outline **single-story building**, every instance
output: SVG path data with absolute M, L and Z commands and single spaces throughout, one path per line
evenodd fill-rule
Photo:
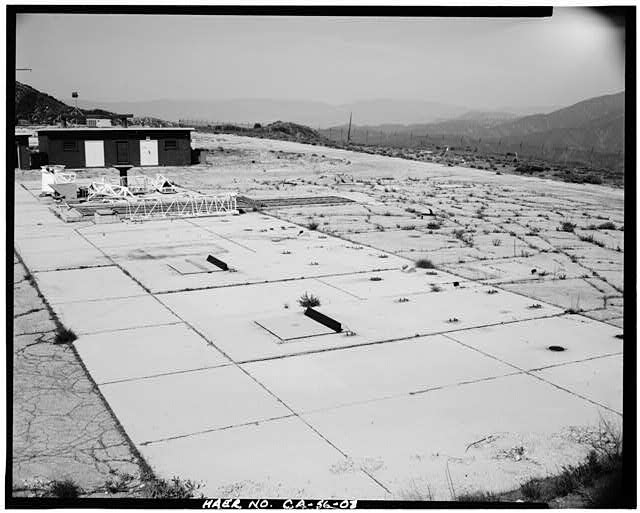
M 119 127 L 95 128 L 74 127 L 70 128 L 50 128 L 38 130 L 39 151 L 47 155 L 48 163 L 54 165 L 63 165 L 69 168 L 108 167 L 116 165 L 149 166 L 176 166 L 189 165 L 191 161 L 191 133 L 194 128 L 165 128 Z

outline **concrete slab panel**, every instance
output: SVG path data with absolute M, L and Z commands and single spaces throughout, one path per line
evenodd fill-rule
M 83 267 L 110 266 L 113 263 L 106 257 L 94 248 L 67 251 L 45 252 L 19 252 L 26 266 L 33 272 L 51 271 L 58 270 L 77 269 Z
M 548 381 L 589 399 L 622 415 L 623 409 L 623 355 L 613 355 L 564 365 L 556 366 L 534 372 L 534 374 Z
M 54 230 L 69 230 L 69 226 L 65 222 L 58 218 L 51 212 L 47 206 L 41 205 L 20 205 L 18 215 L 15 216 L 14 225 L 19 232 L 24 229 L 28 232 L 40 234 L 49 234 Z M 36 226 L 39 228 L 32 228 Z
M 452 251 L 463 251 L 464 247 L 459 241 L 453 242 L 453 238 L 441 233 L 437 233 L 433 237 L 429 235 L 424 235 L 419 238 L 414 238 L 409 236 L 409 232 L 404 230 L 383 232 L 376 230 L 372 230 L 359 233 L 348 234 L 348 239 L 375 247 L 385 251 L 396 252 L 404 254 L 412 250 L 416 252 L 436 252 L 440 249 L 449 249 Z
M 540 301 L 544 301 L 565 309 L 582 310 L 589 310 L 603 307 L 604 303 L 603 294 L 598 293 L 590 284 L 581 279 L 567 279 L 563 280 L 547 280 L 539 282 L 508 284 L 501 285 L 503 288 L 526 295 Z
M 332 408 L 352 403 L 372 400 L 420 391 L 461 382 L 470 381 L 518 372 L 511 367 L 460 345 L 442 336 L 431 336 L 394 343 L 360 347 L 244 364 L 244 368 L 298 412 Z
M 16 221 L 14 225 L 15 229 L 15 241 L 18 242 L 26 241 L 30 239 L 61 237 L 66 237 L 73 232 L 69 224 L 56 219 L 54 225 L 46 219 L 50 212 L 41 211 L 20 222 Z M 24 214 L 21 207 L 19 216 Z M 77 227 L 77 223 L 73 223 L 73 228 Z
M 611 319 L 619 318 L 623 317 L 624 311 L 623 307 L 619 307 L 611 305 L 605 309 L 601 310 L 596 310 L 586 313 L 585 316 L 598 320 L 607 321 Z
M 360 470 L 351 468 L 348 460 L 297 418 L 287 418 L 259 423 L 147 445 L 141 448 L 143 454 L 155 472 L 167 479 L 175 475 L 202 482 L 204 486 L 201 491 L 208 497 L 332 498 L 367 497 L 384 499 L 388 497 L 382 488 Z
M 523 374 L 463 385 L 447 387 L 422 394 L 360 404 L 303 415 L 306 420 L 358 463 L 364 464 L 370 472 L 397 496 L 414 482 L 428 482 L 434 499 L 452 500 L 446 476 L 449 470 L 457 493 L 477 491 L 496 492 L 517 488 L 526 479 L 556 473 L 561 466 L 582 461 L 590 447 L 577 442 L 573 437 L 578 430 L 597 430 L 601 416 L 608 418 L 613 414 L 558 388 Z M 517 447 L 523 447 L 526 457 L 518 461 L 508 455 Z M 611 420 L 618 422 L 620 418 L 614 415 Z
M 137 444 L 183 436 L 200 432 L 290 415 L 290 411 L 264 389 L 238 368 L 234 366 L 224 366 L 211 369 L 168 375 L 141 380 L 101 385 L 100 389 L 129 436 Z
M 139 296 L 147 294 L 142 288 L 118 268 L 114 266 L 104 267 L 56 271 L 36 273 L 35 277 L 41 290 L 51 304 L 68 303 L 78 301 L 86 301 Z
M 147 295 L 137 297 L 66 303 L 59 303 L 54 305 L 54 309 L 59 315 L 63 324 L 67 327 L 73 329 L 77 335 L 132 328 L 177 323 L 181 320 L 175 316 L 155 299 Z
M 406 272 L 399 270 L 393 270 L 374 273 L 362 273 L 321 278 L 318 280 L 362 299 L 393 296 L 394 297 L 430 292 L 433 285 L 451 284 L 455 281 L 464 281 L 459 277 L 446 272 L 432 269 L 417 269 L 413 272 Z
M 82 230 L 83 235 L 89 240 L 107 252 L 116 254 L 128 248 L 141 248 L 188 243 L 203 243 L 210 242 L 215 243 L 219 238 L 204 230 L 191 224 L 187 220 L 177 219 L 175 220 L 164 220 L 150 221 L 138 224 L 134 223 L 123 223 L 104 225 L 95 225 Z
M 101 384 L 115 381 L 136 379 L 163 374 L 212 367 L 230 363 L 227 358 L 191 329 L 182 324 L 122 330 L 116 333 L 110 332 L 81 336 L 74 344 L 82 360 L 96 383 Z
M 448 334 L 449 337 L 519 368 L 528 370 L 623 352 L 623 342 L 615 337 L 620 330 L 612 326 L 577 315 L 565 315 L 560 317 L 532 320 L 506 325 L 485 327 Z M 565 351 L 558 352 L 547 350 L 552 345 L 564 347 Z
M 606 279 L 609 284 L 615 287 L 620 291 L 623 291 L 624 287 L 624 274 L 622 270 L 618 271 L 599 271 L 598 274 L 602 276 L 602 278 Z
M 528 257 L 517 257 L 512 259 L 482 260 L 462 264 L 456 263 L 447 264 L 443 268 L 464 276 L 469 279 L 484 280 L 494 283 L 509 281 L 537 278 L 548 280 L 557 279 L 562 275 L 569 278 L 583 276 L 585 272 L 584 268 L 570 261 L 568 257 L 557 255 L 538 254 Z M 531 273 L 535 268 L 536 274 Z
M 624 319 L 622 318 L 616 318 L 614 319 L 608 319 L 606 322 L 621 329 L 624 327 Z
M 24 237 L 23 229 L 17 230 L 15 244 L 16 249 L 21 255 L 25 263 L 32 272 L 75 268 L 84 266 L 108 265 L 112 263 L 97 249 L 71 229 L 68 228 L 57 233 L 40 236 L 32 236 Z
M 54 253 L 62 251 L 74 251 L 92 249 L 95 251 L 94 247 L 82 237 L 69 228 L 68 230 L 52 235 L 17 239 L 15 244 L 18 250 L 25 253 Z

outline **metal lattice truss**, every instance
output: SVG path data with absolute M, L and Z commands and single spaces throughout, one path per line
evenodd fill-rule
M 88 195 L 87 200 L 90 200 L 98 198 L 113 199 L 119 199 L 134 198 L 134 196 L 128 188 L 120 185 L 116 185 L 108 182 L 92 182 L 88 188 Z
M 163 175 L 157 174 L 155 180 L 155 187 L 158 192 L 165 193 L 173 193 L 177 192 L 175 186 L 165 177 Z
M 127 217 L 133 220 L 142 220 L 167 217 L 193 217 L 238 214 L 236 198 L 238 193 L 228 193 L 224 195 L 214 196 L 197 195 L 164 197 L 139 197 L 127 198 Z
M 126 178 L 126 185 L 133 194 L 156 192 L 155 191 L 163 193 L 173 193 L 177 192 L 175 187 L 164 175 L 158 174 L 154 178 L 144 175 L 133 175 Z M 123 177 L 119 185 L 123 185 L 125 180 Z
M 97 197 L 109 199 L 118 199 L 130 197 L 136 194 L 142 194 L 155 192 L 168 193 L 176 193 L 177 191 L 174 185 L 163 175 L 157 174 L 155 178 L 142 175 L 135 175 L 128 177 L 114 177 L 104 176 L 100 177 L 100 181 L 92 182 L 89 188 L 89 200 L 93 199 Z M 68 174 L 73 174 L 73 181 L 75 181 L 75 173 L 65 173 Z M 67 183 L 65 182 L 55 182 L 58 183 Z

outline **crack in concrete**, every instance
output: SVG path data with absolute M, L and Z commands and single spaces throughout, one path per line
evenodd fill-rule
M 141 462 L 100 397 L 96 387 L 88 376 L 71 345 L 55 345 L 52 339 L 57 327 L 24 334 L 14 334 L 12 436 L 12 491 L 22 496 L 32 496 L 47 490 L 23 484 L 42 477 L 47 482 L 69 478 L 78 484 L 85 494 L 104 489 L 106 481 L 119 473 L 135 474 L 136 487 L 140 482 Z M 40 295 L 34 295 L 35 306 L 21 316 L 28 320 L 33 313 L 50 310 Z M 56 326 L 56 321 L 49 312 L 49 322 Z M 14 294 L 26 294 L 22 289 L 15 288 Z M 30 286 L 39 293 L 34 283 Z
M 47 309 L 43 307 L 41 308 L 33 308 L 24 312 L 22 312 L 18 314 L 14 314 L 13 319 L 17 318 L 32 314 L 33 313 L 46 310 Z

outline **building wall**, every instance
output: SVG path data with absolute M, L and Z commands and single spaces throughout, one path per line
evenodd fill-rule
M 19 153 L 19 163 L 20 169 L 31 169 L 31 163 L 30 152 L 28 146 L 18 145 L 17 150 Z M 18 163 L 16 161 L 16 166 Z
M 165 143 L 169 138 L 158 140 L 158 158 L 160 165 L 173 166 L 183 166 L 191 164 L 191 151 L 190 136 L 180 138 L 171 138 L 171 140 L 176 140 L 177 145 L 176 149 L 167 149 Z
M 37 147 L 39 152 L 48 154 L 48 137 L 45 135 L 38 134 L 38 145 Z
M 53 138 L 47 135 L 45 145 L 40 137 L 39 148 L 41 152 L 46 152 L 48 156 L 48 163 L 54 165 L 64 165 L 68 168 L 80 168 L 85 167 L 85 152 L 83 140 L 79 140 L 74 138 Z M 64 149 L 64 142 L 76 142 L 74 151 Z
M 85 132 L 57 132 L 41 133 L 39 143 L 40 151 L 48 153 L 49 163 L 64 165 L 69 168 L 81 168 L 86 166 L 84 140 L 102 140 L 104 147 L 105 166 L 110 166 L 128 163 L 126 162 L 118 162 L 117 153 L 117 142 L 128 142 L 129 154 L 129 164 L 140 167 L 140 141 L 149 138 L 158 141 L 158 166 L 172 166 L 189 165 L 191 161 L 191 154 L 190 133 L 185 131 L 161 131 L 157 132 L 149 131 L 102 131 L 89 129 Z M 176 142 L 174 149 L 165 144 L 167 140 Z M 68 148 L 75 142 L 73 152 Z M 68 143 L 65 150 L 65 141 Z
M 28 135 L 16 135 L 15 139 L 14 168 L 27 169 L 31 169 L 31 162 L 29 149 L 29 145 L 28 141 L 29 137 Z

